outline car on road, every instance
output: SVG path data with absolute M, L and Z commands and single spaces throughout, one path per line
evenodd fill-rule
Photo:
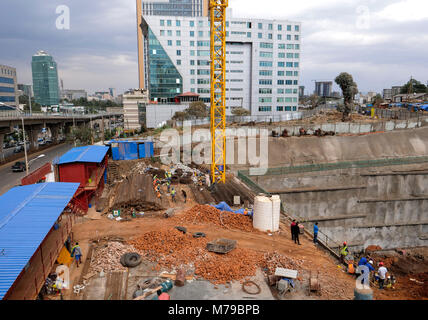
M 16 146 L 14 150 L 14 153 L 19 153 L 23 151 L 24 151 L 24 149 L 23 145 L 18 145 L 20 146 Z
M 25 162 L 19 161 L 15 163 L 12 167 L 12 171 L 15 172 L 24 172 L 26 170 L 26 166 Z

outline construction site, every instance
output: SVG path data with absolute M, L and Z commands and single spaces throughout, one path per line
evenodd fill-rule
M 364 116 L 354 112 L 343 122 L 339 111 L 316 110 L 311 118 L 277 123 L 236 123 L 226 126 L 225 11 L 228 0 L 210 0 L 211 39 L 211 76 L 210 141 L 200 142 L 185 141 L 166 155 L 161 130 L 152 130 L 133 140 L 111 140 L 101 144 L 73 148 L 52 163 L 55 183 L 23 183 L 0 196 L 0 206 L 5 209 L 0 215 L 0 298 L 8 300 L 160 300 L 166 296 L 168 300 L 428 300 L 428 114 L 424 112 L 386 116 L 379 110 L 372 116 Z M 243 130 L 246 148 L 254 141 L 256 155 L 267 160 L 267 167 L 252 167 L 249 151 L 245 153 L 245 164 L 241 163 L 242 151 L 238 136 L 228 137 L 225 130 L 231 128 Z M 210 163 L 165 162 L 163 157 L 177 154 L 183 160 L 187 150 L 194 150 L 209 150 Z M 362 289 L 360 266 L 372 266 Z M 47 172 L 32 172 L 32 181 L 41 182 Z M 190 135 L 205 128 L 193 126 Z M 225 160 L 232 153 L 231 164 Z M 387 267 L 387 276 L 380 270 Z

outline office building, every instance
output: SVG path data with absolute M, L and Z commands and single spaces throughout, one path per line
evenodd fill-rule
M 299 98 L 304 97 L 305 93 L 305 86 L 299 86 Z
M 19 106 L 19 99 L 17 83 L 17 76 L 15 68 L 4 65 L 0 65 L 0 102 L 5 104 L 5 105 L 17 107 Z
M 393 86 L 391 90 L 391 94 L 393 98 L 395 96 L 401 94 L 401 92 L 402 86 Z
M 17 87 L 20 92 L 20 95 L 24 95 L 33 97 L 33 90 L 31 85 L 19 84 L 18 83 Z
M 383 99 L 386 100 L 391 101 L 392 99 L 392 89 L 383 89 Z
M 70 101 L 74 100 L 78 100 L 82 98 L 87 99 L 88 96 L 86 91 L 84 90 L 74 90 L 66 89 L 61 91 L 61 99 Z
M 301 30 L 301 23 L 282 20 L 250 19 L 233 18 L 229 9 L 226 24 L 226 112 L 230 115 L 232 108 L 241 107 L 249 109 L 252 115 L 271 115 L 298 110 Z M 189 92 L 199 94 L 202 101 L 210 103 L 210 26 L 208 17 L 194 17 L 143 15 L 142 24 L 145 52 L 144 61 L 145 79 L 151 100 L 159 103 L 172 102 L 181 94 Z
M 144 116 L 146 111 L 145 108 L 149 101 L 148 93 L 146 89 L 137 89 L 133 90 L 130 90 L 124 93 L 123 96 L 124 123 L 125 130 L 140 130 L 142 125 L 145 124 L 145 120 Z
M 332 92 L 333 82 L 331 81 L 322 81 L 320 82 L 315 82 L 315 94 L 320 97 L 330 97 L 332 96 Z
M 38 103 L 43 106 L 50 106 L 59 104 L 60 97 L 58 77 L 57 64 L 54 60 L 52 56 L 43 51 L 40 51 L 32 57 L 32 66 L 33 88 L 36 103 Z
M 143 15 L 170 16 L 180 16 L 195 17 L 208 16 L 209 0 L 165 0 L 161 1 L 159 0 L 157 1 L 143 1 L 142 8 Z

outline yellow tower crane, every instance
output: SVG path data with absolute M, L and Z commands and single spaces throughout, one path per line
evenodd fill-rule
M 228 0 L 209 0 L 210 18 L 210 33 L 211 79 L 211 143 L 212 149 L 211 177 L 213 183 L 226 183 L 226 174 L 225 170 L 226 166 L 226 85 L 226 9 L 228 5 Z

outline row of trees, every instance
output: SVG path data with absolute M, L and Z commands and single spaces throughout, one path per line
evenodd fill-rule
M 179 111 L 175 113 L 172 119 L 181 121 L 198 118 L 206 118 L 210 116 L 210 110 L 208 106 L 204 102 L 200 101 L 195 101 L 190 104 L 188 108 L 183 111 Z M 246 116 L 250 115 L 249 110 L 240 107 L 232 109 L 232 114 L 236 116 Z

